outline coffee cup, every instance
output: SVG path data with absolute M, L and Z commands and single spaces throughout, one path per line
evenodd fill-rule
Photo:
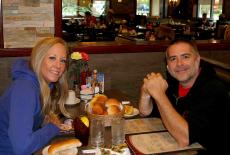
M 71 90 L 69 90 L 68 95 L 68 97 L 66 101 L 66 104 L 71 105 L 76 104 L 76 100 L 75 91 Z

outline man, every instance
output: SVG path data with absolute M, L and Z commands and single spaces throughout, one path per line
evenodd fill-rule
M 143 116 L 147 116 L 151 114 L 151 116 L 160 116 L 165 126 L 181 147 L 186 146 L 194 142 L 199 142 L 206 150 L 199 153 L 210 154 L 220 153 L 226 149 L 225 144 L 223 141 L 223 136 L 228 140 L 230 130 L 227 128 L 230 118 L 228 114 L 230 111 L 228 91 L 217 77 L 214 70 L 204 63 L 200 61 L 200 56 L 196 47 L 192 42 L 181 40 L 174 42 L 166 51 L 167 68 L 169 75 L 167 82 L 160 73 L 153 73 L 149 74 L 144 78 L 144 82 L 142 87 L 139 106 L 140 112 Z
M 84 23 L 87 29 L 88 28 L 95 28 L 96 24 L 97 24 L 96 17 L 91 14 L 91 12 L 87 11 L 85 13 L 85 20 L 84 18 L 85 22 L 84 20 L 85 23 Z
M 203 13 L 202 16 L 201 20 L 200 21 L 199 26 L 208 26 L 209 28 L 210 24 L 209 21 L 207 17 L 207 13 Z

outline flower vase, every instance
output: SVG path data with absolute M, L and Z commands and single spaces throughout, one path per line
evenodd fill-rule
M 68 70 L 68 77 L 69 81 L 68 81 L 70 89 L 74 89 L 76 84 L 77 85 L 79 86 L 87 84 L 86 83 L 87 74 L 88 66 L 88 62 L 89 58 L 87 54 L 83 52 L 73 52 L 70 56 L 71 59 L 70 60 Z
M 86 85 L 87 72 L 84 70 L 80 73 L 81 78 L 81 82 L 80 80 L 81 85 Z

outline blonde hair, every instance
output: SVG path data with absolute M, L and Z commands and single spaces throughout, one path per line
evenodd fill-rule
M 48 37 L 50 38 L 45 38 L 37 42 L 37 43 L 32 50 L 32 51 L 30 59 L 30 64 L 32 69 L 35 73 L 37 76 L 40 85 L 40 89 L 41 93 L 40 95 L 42 108 L 42 112 L 44 115 L 53 113 L 58 114 L 61 112 L 64 116 L 68 117 L 72 117 L 71 116 L 66 110 L 64 105 L 68 96 L 68 90 L 67 76 L 67 72 L 66 68 L 63 74 L 57 82 L 53 83 L 52 88 L 51 90 L 49 84 L 50 83 L 47 83 L 41 73 L 41 65 L 44 59 L 47 54 L 47 51 L 56 44 L 60 43 L 61 44 L 65 46 L 67 52 L 68 48 L 66 43 L 63 39 L 56 37 Z

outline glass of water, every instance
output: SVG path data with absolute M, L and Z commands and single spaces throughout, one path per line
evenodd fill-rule
M 91 119 L 90 124 L 90 142 L 91 146 L 96 147 L 103 147 L 104 145 L 104 138 L 105 132 L 104 121 L 100 119 Z
M 115 146 L 120 145 L 125 143 L 125 132 L 124 130 L 125 122 L 124 118 L 116 118 L 118 119 L 114 119 L 113 118 L 111 127 L 112 133 L 112 145 Z

